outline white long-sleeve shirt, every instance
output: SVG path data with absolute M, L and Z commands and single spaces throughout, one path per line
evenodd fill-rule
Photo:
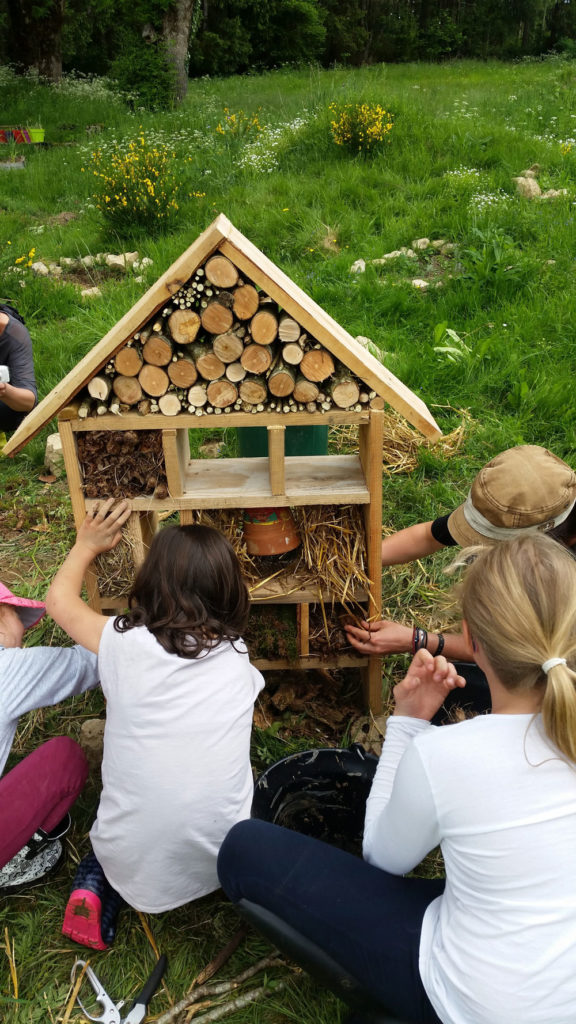
M 423 922 L 419 958 L 421 978 L 432 1004 L 444 1024 L 574 1024 L 576 1008 L 576 766 L 564 762 L 544 736 L 539 715 L 490 715 L 438 729 L 423 721 L 399 716 L 389 718 L 384 746 L 367 806 L 364 845 L 365 860 L 397 875 L 413 869 L 428 851 L 440 843 L 446 866 L 446 889 L 427 909 Z

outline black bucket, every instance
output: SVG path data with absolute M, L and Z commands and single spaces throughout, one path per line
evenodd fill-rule
M 251 813 L 252 817 L 267 821 L 313 837 L 352 853 L 361 855 L 366 802 L 379 758 L 368 753 L 357 743 L 347 749 L 324 748 L 298 753 L 285 758 L 271 766 L 257 779 Z

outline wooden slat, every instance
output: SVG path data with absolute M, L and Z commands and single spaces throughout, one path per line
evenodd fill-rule
M 294 659 L 251 659 L 254 666 L 262 671 L 309 669 L 321 668 L 326 670 L 334 668 L 356 668 L 365 666 L 368 659 L 360 655 L 337 655 L 327 658 L 319 654 L 305 657 L 298 657 Z
M 142 512 L 138 511 L 132 513 L 123 528 L 132 552 L 135 571 L 139 569 L 146 556 L 153 536 L 157 528 L 157 515 L 153 512 Z
M 273 495 L 285 495 L 285 426 L 269 426 L 267 430 L 269 470 L 270 490 Z
M 297 615 L 298 634 L 300 657 L 306 657 L 310 654 L 309 633 L 309 611 L 310 607 L 308 603 L 298 604 Z
M 436 438 L 441 437 L 441 431 L 424 402 L 389 371 L 368 351 L 350 335 L 233 226 L 220 246 L 220 251 L 235 263 L 239 269 L 261 287 L 291 316 L 299 322 L 304 329 L 315 337 L 339 359 L 426 436 Z
M 168 489 L 171 497 L 176 498 L 183 494 L 184 486 L 184 478 L 190 457 L 187 429 L 175 429 L 169 428 L 162 431 L 162 440 Z
M 86 507 L 83 490 L 83 483 L 78 460 L 75 439 L 70 421 L 61 420 L 58 425 L 62 448 L 75 525 L 77 530 L 81 526 L 86 516 Z M 97 573 L 90 566 L 84 576 L 88 602 L 95 611 L 101 610 Z
M 135 304 L 43 400 L 31 411 L 6 445 L 4 452 L 8 455 L 14 455 L 58 413 L 123 345 L 190 277 L 197 268 L 218 246 L 232 226 L 226 218 L 220 215 Z
M 382 607 L 382 574 L 381 551 L 382 525 L 382 461 L 383 439 L 383 411 L 372 409 L 369 424 L 362 424 L 359 429 L 359 455 L 371 498 L 370 503 L 364 507 L 364 514 L 367 552 L 367 571 L 371 584 L 367 616 L 371 619 L 380 619 Z M 371 656 L 362 676 L 364 705 L 373 714 L 379 714 L 382 710 L 382 658 L 376 655 Z
M 289 574 L 277 577 L 263 584 L 260 582 L 249 585 L 251 601 L 255 604 L 263 603 L 278 604 L 294 604 L 303 603 L 314 604 L 320 601 L 331 604 L 337 600 L 336 595 L 327 588 L 310 587 L 302 588 L 297 578 Z M 349 600 L 361 604 L 365 604 L 369 597 L 363 589 L 355 589 L 349 595 Z
M 166 418 L 158 414 L 141 415 L 136 413 L 130 413 L 119 415 L 106 415 L 73 421 L 74 432 L 84 432 L 94 430 L 140 430 L 161 429 L 165 427 L 193 429 L 211 429 L 242 426 L 303 425 L 335 425 L 358 424 L 369 421 L 369 411 L 353 412 L 331 410 L 327 412 L 297 412 L 286 414 L 280 412 L 253 414 L 240 412 L 217 415 L 209 414 L 198 416 L 186 413 L 174 417 Z

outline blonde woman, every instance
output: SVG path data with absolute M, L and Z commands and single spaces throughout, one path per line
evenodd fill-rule
M 490 687 L 493 713 L 438 729 L 429 723 L 447 691 L 464 683 L 444 659 L 418 650 L 404 679 L 394 690 L 395 706 L 367 806 L 362 861 L 312 839 L 256 820 L 235 826 L 220 849 L 220 880 L 231 899 L 263 906 L 342 966 L 373 1001 L 407 1021 L 424 1024 L 573 1024 L 576 1004 L 576 661 L 576 562 L 565 548 L 542 535 L 530 535 L 482 550 L 467 570 L 462 589 L 463 628 Z M 446 881 L 404 877 L 439 843 L 445 860 Z

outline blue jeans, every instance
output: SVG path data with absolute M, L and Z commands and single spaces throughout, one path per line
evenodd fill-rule
M 418 965 L 420 935 L 424 914 L 429 904 L 444 891 L 444 881 L 401 877 L 389 874 L 342 850 L 296 832 L 252 818 L 234 826 L 223 843 L 218 860 L 218 873 L 222 887 L 234 903 L 244 898 L 265 907 L 322 949 L 357 979 L 362 988 L 390 1012 L 414 1024 L 441 1024 L 422 986 Z

